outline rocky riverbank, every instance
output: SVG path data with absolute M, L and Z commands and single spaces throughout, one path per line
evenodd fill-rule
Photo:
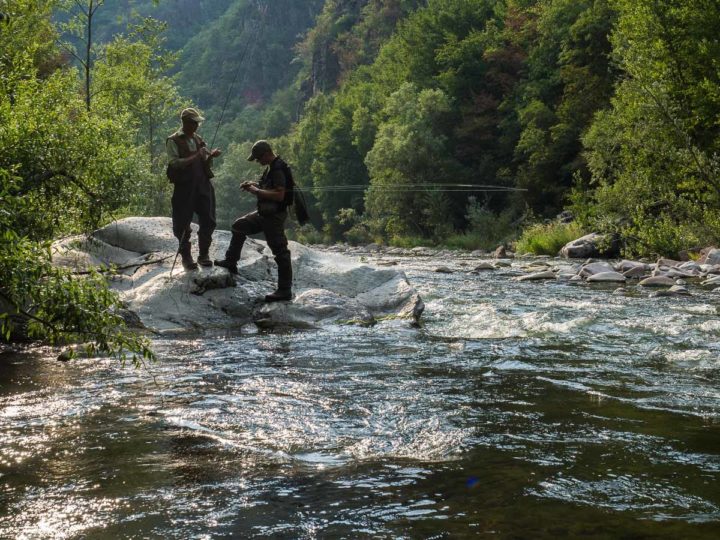
M 231 276 L 225 269 L 214 268 L 185 272 L 179 263 L 172 268 L 177 242 L 171 232 L 170 218 L 126 218 L 98 230 L 89 237 L 72 237 L 55 243 L 53 247 L 53 263 L 81 272 L 93 268 L 115 268 L 108 274 L 111 287 L 118 291 L 126 308 L 125 316 L 129 323 L 158 333 L 197 330 L 240 328 L 244 325 L 267 327 L 287 326 L 308 328 L 328 323 L 348 323 L 371 324 L 381 318 L 404 318 L 417 323 L 424 308 L 423 301 L 400 270 L 375 268 L 339 254 L 321 252 L 290 241 L 294 276 L 295 298 L 290 302 L 267 304 L 258 300 L 276 287 L 276 265 L 265 242 L 248 239 L 239 262 L 239 276 Z M 216 231 L 210 257 L 221 258 L 230 240 L 229 231 Z
M 313 249 L 359 257 L 363 261 L 379 266 L 396 266 L 408 257 L 419 257 L 435 263 L 434 270 L 440 273 L 452 273 L 463 272 L 473 274 L 496 271 L 501 272 L 510 279 L 526 282 L 556 281 L 590 286 L 615 285 L 614 293 L 634 293 L 647 294 L 654 297 L 673 296 L 685 296 L 693 294 L 720 293 L 720 249 L 707 249 L 698 261 L 680 261 L 662 258 L 655 261 L 641 260 L 636 261 L 613 259 L 570 259 L 558 257 L 523 255 L 519 256 L 500 248 L 493 253 L 481 251 L 464 251 L 418 247 L 409 249 L 372 244 L 364 246 L 341 245 L 314 245 Z

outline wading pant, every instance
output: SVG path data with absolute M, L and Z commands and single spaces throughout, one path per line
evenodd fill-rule
M 193 214 L 197 214 L 199 227 L 198 234 L 199 255 L 207 255 L 212 241 L 212 235 L 216 227 L 215 208 L 215 195 L 213 186 L 208 182 L 200 189 L 196 186 L 184 186 L 176 185 L 172 198 L 172 211 L 173 233 L 179 241 L 180 253 L 190 255 L 190 249 L 191 225 Z
M 225 259 L 236 264 L 240 257 L 242 248 L 248 235 L 256 234 L 262 232 L 274 256 L 278 269 L 278 289 L 290 290 L 292 286 L 292 274 L 291 257 L 288 247 L 288 243 L 284 229 L 284 225 L 287 215 L 287 211 L 273 212 L 263 216 L 256 211 L 239 218 L 231 226 L 232 236 L 230 244 L 225 255 Z

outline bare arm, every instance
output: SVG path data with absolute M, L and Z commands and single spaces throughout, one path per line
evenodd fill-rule
M 285 192 L 284 188 L 280 187 L 269 189 L 260 189 L 256 183 L 250 182 L 245 182 L 240 186 L 244 190 L 255 195 L 260 200 L 266 200 L 270 201 L 281 202 L 284 200 Z

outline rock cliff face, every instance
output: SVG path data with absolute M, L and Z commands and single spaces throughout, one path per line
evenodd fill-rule
M 264 327 L 288 326 L 309 328 L 328 323 L 352 323 L 371 324 L 381 317 L 400 317 L 416 323 L 424 310 L 422 299 L 401 271 L 374 268 L 339 254 L 321 253 L 294 242 L 290 242 L 294 275 L 294 300 L 265 305 L 260 299 L 276 287 L 276 266 L 266 242 L 250 240 L 245 244 L 239 266 L 239 276 L 233 277 L 224 269 L 214 268 L 185 272 L 179 262 L 170 275 L 177 243 L 171 232 L 170 218 L 125 218 L 97 231 L 89 238 L 75 237 L 55 243 L 53 259 L 56 264 L 82 270 L 101 265 L 115 265 L 118 270 L 110 279 L 112 287 L 119 291 L 128 311 L 128 319 L 137 321 L 149 329 L 158 332 L 236 328 L 249 323 Z M 216 231 L 210 256 L 221 257 L 230 240 L 229 231 Z

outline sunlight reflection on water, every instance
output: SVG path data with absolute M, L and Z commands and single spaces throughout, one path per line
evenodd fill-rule
M 252 536 L 352 538 L 366 536 L 412 538 L 446 534 L 463 537 L 489 530 L 507 536 L 553 536 L 554 527 L 581 534 L 585 525 L 607 536 L 620 529 L 642 535 L 701 536 L 720 520 L 720 399 L 716 309 L 703 295 L 659 303 L 650 298 L 612 295 L 612 290 L 560 284 L 519 284 L 508 280 L 515 270 L 471 276 L 461 272 L 440 276 L 420 260 L 404 261 L 427 302 L 424 326 L 418 330 L 393 320 L 368 328 L 348 326 L 298 333 L 252 333 L 157 341 L 161 362 L 151 368 L 157 384 L 145 373 L 119 369 L 112 360 L 81 360 L 65 366 L 45 360 L 42 353 L 11 356 L 0 368 L 0 503 L 0 537 L 69 538 Z M 661 532 L 652 523 L 674 524 Z

